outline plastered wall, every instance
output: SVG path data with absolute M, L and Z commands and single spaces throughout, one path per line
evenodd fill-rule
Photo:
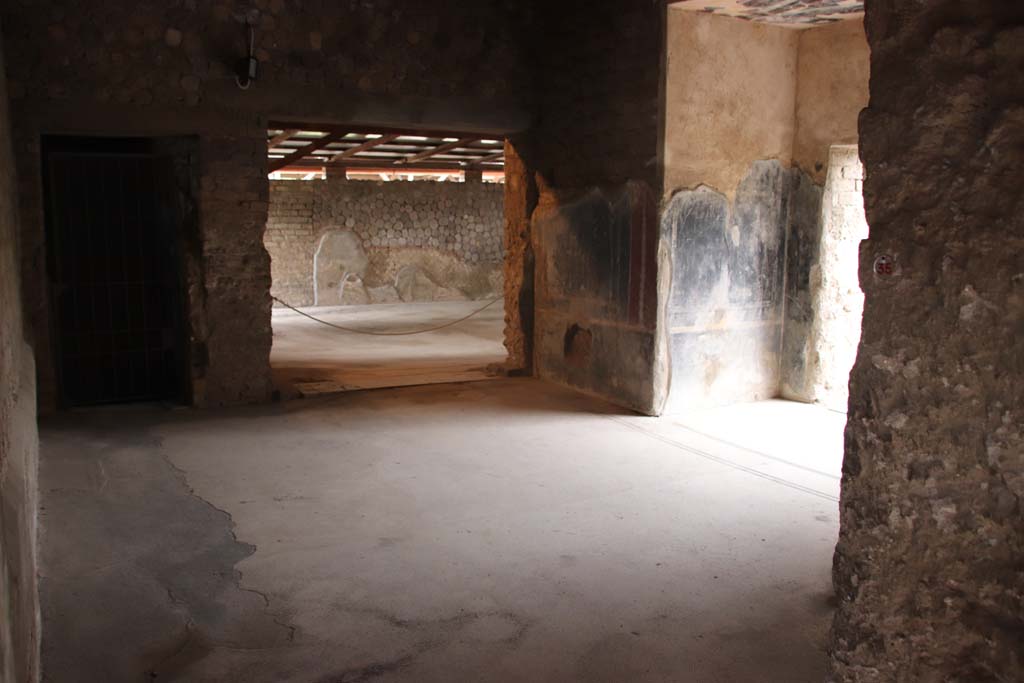
M 657 412 L 661 403 L 658 377 L 657 297 L 658 197 L 660 193 L 660 79 L 664 8 L 659 3 L 616 0 L 602 3 L 568 2 L 551 5 L 537 37 L 537 71 L 540 118 L 526 138 L 513 140 L 529 187 L 514 199 L 536 195 L 536 204 L 530 201 L 529 252 L 533 257 L 535 318 L 533 328 L 535 366 L 540 376 L 645 413 Z
M 775 160 L 788 166 L 791 158 L 796 124 L 795 120 L 798 31 L 699 12 L 669 9 L 665 106 L 664 183 L 666 193 L 706 186 L 732 199 L 754 160 Z
M 725 17 L 670 9 L 668 13 L 665 156 L 666 198 L 661 235 L 671 254 L 671 279 L 666 326 L 671 363 L 671 381 L 666 410 L 672 413 L 696 407 L 772 397 L 779 386 L 784 303 L 785 249 L 794 174 L 789 165 L 794 137 L 799 32 Z
M 867 105 L 870 55 L 862 22 L 854 19 L 799 32 L 796 114 L 796 123 L 792 154 L 793 164 L 812 177 L 815 183 L 821 185 L 825 181 L 830 146 L 835 145 L 855 145 L 858 141 L 857 114 Z
M 35 385 L 33 354 L 25 338 L 21 310 L 18 259 L 17 203 L 15 189 L 15 172 L 10 141 L 4 61 L 0 56 L 0 222 L 0 680 L 13 683 L 29 683 L 38 679 L 39 629 L 36 565 L 38 439 L 36 426 Z
M 271 181 L 268 225 L 264 241 L 271 258 L 272 294 L 297 307 L 314 304 L 314 257 L 318 249 L 316 298 L 318 305 L 381 303 L 489 298 L 501 292 L 504 222 L 502 185 L 471 180 L 467 182 L 377 182 L 334 177 L 321 181 Z M 339 287 L 342 277 L 346 277 L 345 287 Z
M 805 173 L 794 161 L 798 149 L 811 169 L 826 167 L 831 138 L 856 139 L 856 116 L 864 103 L 866 43 L 858 21 L 798 31 L 734 18 L 669 8 L 665 94 L 664 185 L 661 238 L 668 255 L 666 268 L 671 274 L 664 328 L 669 350 L 670 385 L 665 410 L 672 412 L 711 405 L 768 398 L 778 395 L 792 366 L 805 360 L 783 343 L 792 321 L 794 349 L 815 315 L 807 283 L 810 266 L 819 258 L 823 174 Z M 844 98 L 830 99 L 832 90 L 844 92 Z

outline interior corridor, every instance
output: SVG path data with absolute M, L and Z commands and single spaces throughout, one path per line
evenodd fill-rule
M 538 380 L 509 379 L 498 382 L 437 385 L 344 394 L 270 406 L 199 412 L 123 406 L 68 414 L 44 421 L 41 437 L 44 667 L 48 681 L 369 681 L 746 681 L 823 680 L 844 416 L 816 406 L 776 401 L 692 413 L 686 419 L 642 417 Z

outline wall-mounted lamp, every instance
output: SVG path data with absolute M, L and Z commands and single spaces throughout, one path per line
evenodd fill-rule
M 249 88 L 258 78 L 259 68 L 259 61 L 255 54 L 255 32 L 260 16 L 259 10 L 254 8 L 249 10 L 243 15 L 236 17 L 245 24 L 248 30 L 248 51 L 247 56 L 240 59 L 236 62 L 235 69 L 236 82 L 239 88 L 244 90 Z

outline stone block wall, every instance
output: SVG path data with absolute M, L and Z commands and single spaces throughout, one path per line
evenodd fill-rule
M 314 203 L 321 189 L 321 181 L 279 181 L 271 181 L 267 228 L 264 237 L 264 244 L 271 258 L 271 294 L 298 307 L 312 305 L 312 263 L 317 239 L 314 216 Z
M 317 303 L 321 305 L 372 303 L 417 300 L 481 299 L 496 296 L 501 289 L 504 219 L 503 203 L 504 189 L 501 185 L 476 181 L 462 182 L 397 181 L 379 182 L 330 177 L 323 181 L 273 181 L 265 244 L 272 260 L 273 294 L 294 305 L 313 305 L 314 254 L 320 250 L 317 260 Z M 351 236 L 351 245 L 338 249 L 333 248 L 334 233 Z M 339 292 L 340 278 L 348 273 L 348 280 Z
M 1024 355 L 1024 204 L 1019 171 L 1024 159 L 1024 6 L 1012 1 L 894 0 L 866 3 L 866 27 L 871 50 L 870 104 L 860 119 L 860 153 L 865 166 L 864 196 L 870 236 L 860 251 L 860 284 L 866 297 L 861 345 L 852 374 L 840 508 L 840 532 L 833 573 L 839 603 L 830 645 L 832 682 L 877 683 L 892 681 L 1005 682 L 1024 680 Z M 894 265 L 892 272 L 875 272 L 874 262 L 887 255 Z

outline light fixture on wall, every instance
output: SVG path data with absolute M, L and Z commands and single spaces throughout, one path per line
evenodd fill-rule
M 248 89 L 257 80 L 259 71 L 259 61 L 255 54 L 255 30 L 260 18 L 260 9 L 253 8 L 240 15 L 236 15 L 236 19 L 245 24 L 247 28 L 248 47 L 247 56 L 237 60 L 235 67 L 235 76 L 238 87 L 244 90 Z

